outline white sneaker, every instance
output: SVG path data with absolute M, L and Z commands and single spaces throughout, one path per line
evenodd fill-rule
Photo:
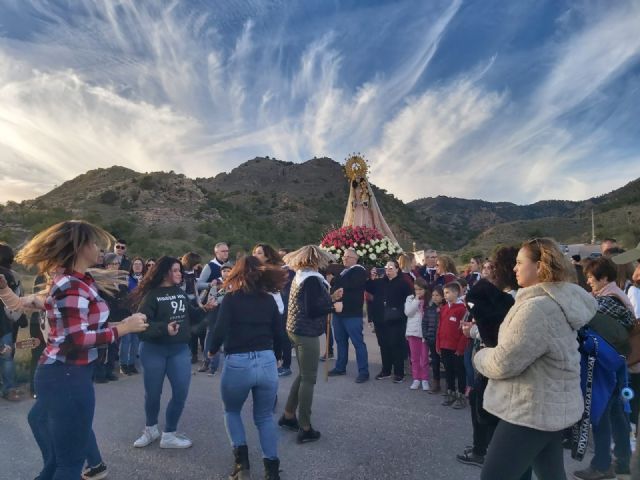
M 155 441 L 160 437 L 160 433 L 157 424 L 153 426 L 145 426 L 142 435 L 133 443 L 134 447 L 139 448 L 145 447 L 149 445 Z
M 163 432 L 162 437 L 160 441 L 160 448 L 169 449 L 181 449 L 188 448 L 192 446 L 192 441 L 185 436 L 181 434 L 174 432 Z
M 420 380 L 413 380 L 413 381 L 410 387 L 408 387 L 412 390 L 417 390 L 420 386 L 421 383 Z
M 421 382 L 422 386 L 422 390 L 424 391 L 428 391 L 430 387 L 429 384 L 430 383 L 426 380 L 424 380 Z

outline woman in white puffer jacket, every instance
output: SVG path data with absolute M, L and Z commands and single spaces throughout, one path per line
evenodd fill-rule
M 552 480 L 565 479 L 561 431 L 577 422 L 582 416 L 584 404 L 580 383 L 580 355 L 578 351 L 577 330 L 589 322 L 596 312 L 597 305 L 594 299 L 579 286 L 567 281 L 570 277 L 570 267 L 554 241 L 549 239 L 534 239 L 523 244 L 519 251 L 514 269 L 520 287 L 515 302 L 500 327 L 497 347 L 481 349 L 474 357 L 474 365 L 479 372 L 489 379 L 484 396 L 483 408 L 500 419 L 486 454 L 481 479 L 517 480 L 531 465 L 539 480 Z

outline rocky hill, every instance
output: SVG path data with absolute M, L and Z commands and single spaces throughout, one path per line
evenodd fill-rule
M 454 198 L 442 196 L 420 199 L 410 202 L 408 206 L 418 212 L 431 230 L 439 230 L 441 236 L 449 238 L 451 248 L 486 252 L 498 244 L 510 244 L 536 236 L 551 236 L 564 243 L 590 242 L 591 238 L 591 212 L 594 212 L 596 238 L 615 237 L 628 246 L 635 246 L 640 239 L 640 178 L 618 189 L 604 195 L 578 202 L 571 201 L 547 200 L 528 205 L 518 205 L 507 202 L 492 202 Z
M 173 172 L 140 173 L 120 166 L 89 171 L 32 200 L 0 206 L 0 239 L 17 245 L 34 232 L 62 219 L 83 218 L 101 225 L 117 236 L 126 238 L 134 252 L 150 257 L 164 252 L 181 253 L 191 249 L 207 254 L 216 241 L 227 240 L 235 250 L 249 250 L 254 243 L 262 241 L 290 248 L 306 243 L 317 243 L 325 231 L 341 224 L 347 200 L 348 186 L 341 165 L 328 158 L 317 158 L 298 164 L 258 156 L 227 173 L 211 178 L 191 179 Z M 465 255 L 488 252 L 498 244 L 512 244 L 532 236 L 550 235 L 563 242 L 589 241 L 591 234 L 591 208 L 595 211 L 597 236 L 617 236 L 628 244 L 635 245 L 640 235 L 640 178 L 611 193 L 581 202 L 545 201 L 523 206 L 505 202 L 496 203 L 445 197 L 427 198 L 405 204 L 384 190 L 373 187 L 383 213 L 404 248 L 431 246 Z
M 298 165 L 264 157 L 251 160 L 230 171 L 211 178 L 191 179 L 173 172 L 139 173 L 120 166 L 90 171 L 63 184 L 41 197 L 20 203 L 10 202 L 0 210 L 0 237 L 15 244 L 44 227 L 65 218 L 83 218 L 101 225 L 117 236 L 126 238 L 134 251 L 146 255 L 156 255 L 164 251 L 182 252 L 192 249 L 206 253 L 216 241 L 227 240 L 236 249 L 246 250 L 259 241 L 290 248 L 306 243 L 317 243 L 325 232 L 341 224 L 348 195 L 348 185 L 341 166 L 329 158 L 316 158 Z M 387 220 L 405 247 L 411 247 L 414 241 L 433 243 L 428 231 L 421 223 L 420 215 L 386 192 L 374 187 L 379 202 Z

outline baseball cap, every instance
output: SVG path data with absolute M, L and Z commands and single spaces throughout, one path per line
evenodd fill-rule
M 630 263 L 640 259 L 640 242 L 636 247 L 625 252 L 611 257 L 613 262 L 620 265 Z

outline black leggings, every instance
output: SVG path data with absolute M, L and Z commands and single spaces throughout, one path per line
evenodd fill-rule
M 428 342 L 430 361 L 430 366 L 432 370 L 432 379 L 439 381 L 441 377 L 440 367 L 441 361 L 441 356 L 437 353 L 435 341 L 430 341 Z
M 205 345 L 206 329 L 205 332 L 192 333 L 190 338 L 189 345 L 191 352 L 192 356 L 198 356 L 198 343 L 202 351 L 205 352 Z M 206 358 L 206 353 L 204 355 Z
M 562 443 L 563 431 L 549 432 L 516 425 L 500 420 L 492 437 L 482 470 L 481 480 L 519 480 L 531 465 L 539 480 L 566 480 Z
M 464 357 L 461 355 L 456 355 L 455 350 L 441 349 L 441 358 L 445 368 L 445 373 L 447 385 L 447 390 L 454 392 L 456 391 L 456 379 L 457 381 L 457 392 L 463 394 L 464 394 L 466 387 L 466 379 L 464 363 Z

